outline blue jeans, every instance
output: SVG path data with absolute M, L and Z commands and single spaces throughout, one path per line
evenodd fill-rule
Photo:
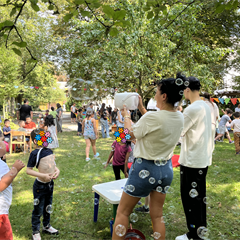
M 78 124 L 78 132 L 82 132 L 82 125 L 79 121 Z
M 105 138 L 105 134 L 104 130 L 106 129 L 106 133 L 108 139 L 109 136 L 110 138 L 109 133 L 108 121 L 103 119 L 103 118 L 100 119 L 101 127 L 102 137 Z
M 33 185 L 33 193 L 34 199 L 37 203 L 34 205 L 34 209 L 32 213 L 32 229 L 33 233 L 36 233 L 40 231 L 40 218 L 43 214 L 43 226 L 46 227 L 50 222 L 50 215 L 46 210 L 47 205 L 52 205 L 53 192 L 54 184 L 53 179 L 51 182 L 45 183 L 40 182 L 36 179 Z

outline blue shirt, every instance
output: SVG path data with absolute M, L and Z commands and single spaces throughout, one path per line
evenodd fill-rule
M 3 133 L 5 138 L 10 138 L 10 133 L 5 135 L 4 132 L 10 132 L 11 130 L 11 128 L 9 127 L 5 127 L 4 125 L 3 129 Z

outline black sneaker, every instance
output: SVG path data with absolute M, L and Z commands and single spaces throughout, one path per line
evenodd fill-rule
M 135 211 L 145 213 L 149 213 L 149 208 L 145 208 L 143 205 L 142 207 L 136 208 Z

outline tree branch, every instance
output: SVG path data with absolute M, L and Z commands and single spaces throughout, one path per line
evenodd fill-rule
M 6 47 L 7 49 L 8 47 L 8 39 L 10 34 L 14 27 L 16 29 L 15 25 L 18 19 L 21 14 L 24 7 L 27 1 L 28 0 L 24 0 L 23 4 L 20 9 L 18 15 L 16 17 L 13 25 L 10 29 L 6 40 L 6 45 L 5 43 Z
M 155 32 L 153 32 L 153 34 L 158 33 L 164 29 L 166 29 L 175 22 L 175 21 L 188 7 L 194 3 L 195 3 L 196 0 L 194 0 L 188 4 L 187 5 L 173 20 L 165 27 Z

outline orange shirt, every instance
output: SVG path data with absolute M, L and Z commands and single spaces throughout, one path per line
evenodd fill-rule
M 36 124 L 35 123 L 31 121 L 30 123 L 26 123 L 25 121 L 25 127 L 23 128 L 30 129 L 36 128 Z

